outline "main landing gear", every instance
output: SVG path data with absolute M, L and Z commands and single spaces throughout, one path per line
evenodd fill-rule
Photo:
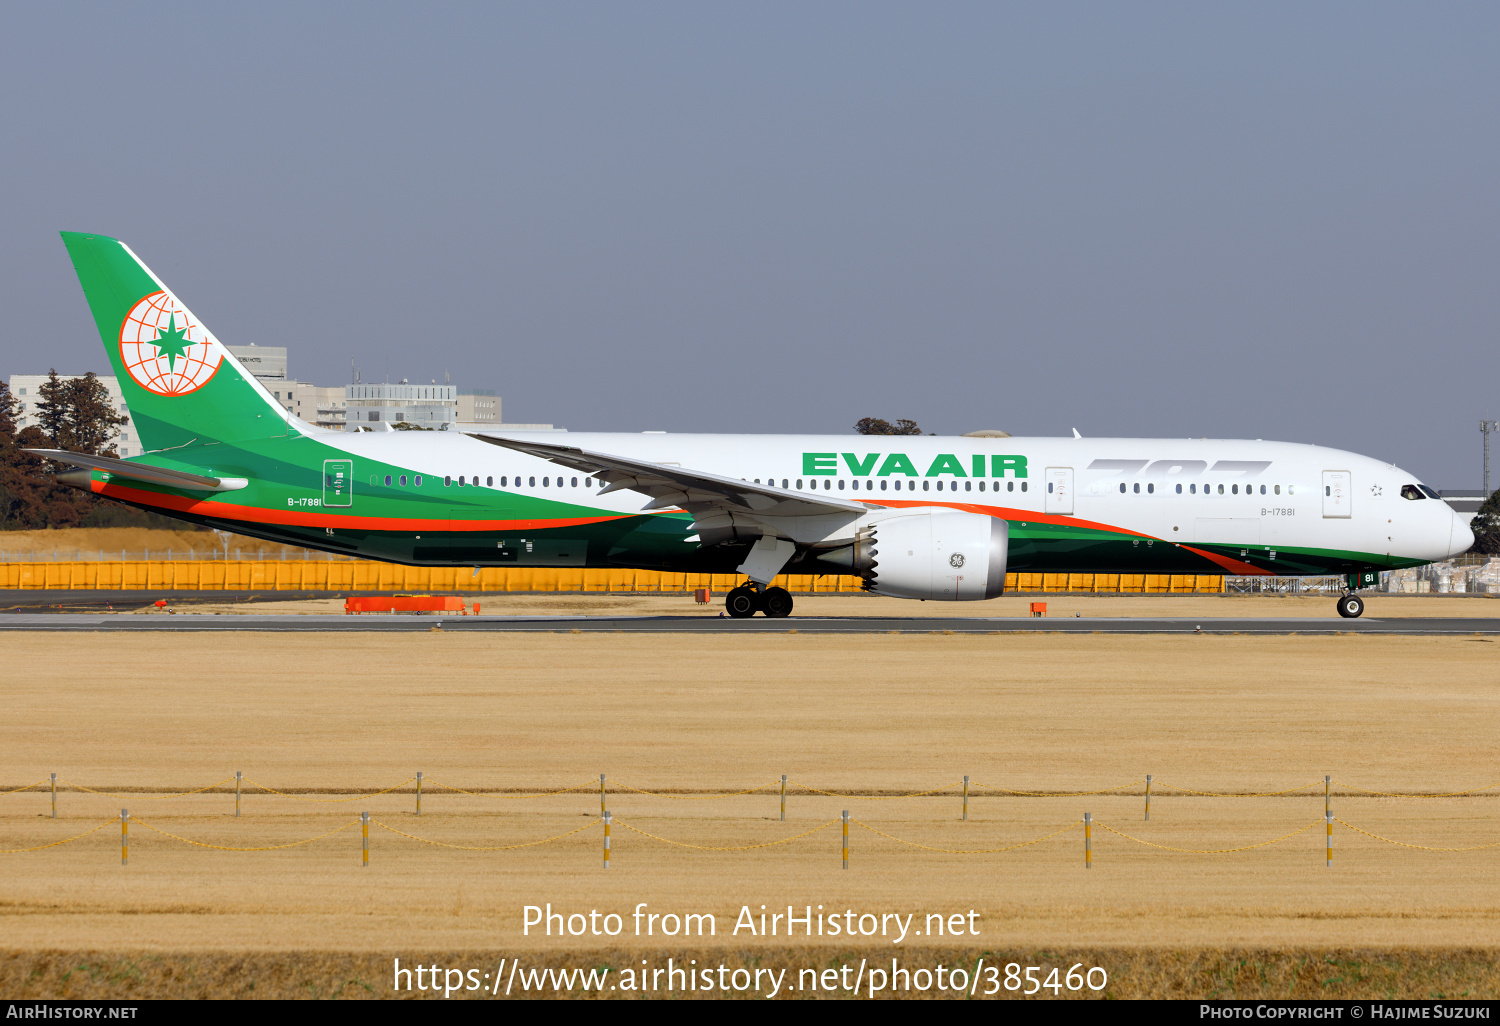
M 771 618 L 781 618 L 790 615 L 793 607 L 793 598 L 786 590 L 779 587 L 761 588 L 753 584 L 745 584 L 731 590 L 726 597 L 726 611 L 731 618 L 750 618 L 758 611 Z
M 1337 610 L 1340 616 L 1346 618 L 1359 618 L 1364 611 L 1365 605 L 1363 599 L 1353 593 L 1346 593 L 1337 600 Z

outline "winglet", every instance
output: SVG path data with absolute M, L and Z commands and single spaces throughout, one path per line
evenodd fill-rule
M 1081 439 L 1083 436 L 1078 432 L 1076 428 L 1072 428 L 1073 437 L 1076 439 Z

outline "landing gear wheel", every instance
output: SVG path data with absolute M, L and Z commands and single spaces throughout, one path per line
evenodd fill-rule
M 726 611 L 731 618 L 748 618 L 753 616 L 760 606 L 760 597 L 753 587 L 742 585 L 731 590 L 726 597 Z
M 1364 611 L 1364 602 L 1359 596 L 1352 594 L 1346 594 L 1337 601 L 1337 609 L 1340 616 L 1346 618 L 1359 618 Z
M 770 618 L 786 617 L 791 613 L 793 606 L 793 598 L 786 590 L 779 587 L 773 587 L 767 589 L 762 596 L 762 602 L 765 615 Z

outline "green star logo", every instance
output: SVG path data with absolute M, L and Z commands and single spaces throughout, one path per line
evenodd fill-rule
M 169 360 L 169 371 L 175 372 L 175 360 L 180 357 L 185 357 L 186 348 L 193 343 L 185 338 L 186 328 L 178 330 L 175 326 L 175 313 L 169 317 L 169 326 L 153 341 L 159 351 L 159 355 L 166 355 Z

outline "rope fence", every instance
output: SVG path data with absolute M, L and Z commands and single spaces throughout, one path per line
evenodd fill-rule
M 1355 834 L 1401 848 L 1434 853 L 1465 853 L 1500 848 L 1500 840 L 1465 846 L 1435 846 L 1393 839 L 1334 815 L 1333 798 L 1353 800 L 1494 797 L 1500 782 L 1464 790 L 1436 792 L 1375 790 L 1322 778 L 1324 805 L 1321 817 L 1279 837 L 1226 847 L 1202 848 L 1173 845 L 1132 834 L 1087 812 L 1033 838 L 988 847 L 951 847 L 900 836 L 850 815 L 848 810 L 795 834 L 744 844 L 702 844 L 664 836 L 622 819 L 607 808 L 607 796 L 682 801 L 710 801 L 722 799 L 778 800 L 781 823 L 787 822 L 787 796 L 865 801 L 924 800 L 924 811 L 934 801 L 953 801 L 956 807 L 941 822 L 971 833 L 970 798 L 980 797 L 971 788 L 983 788 L 991 799 L 1037 800 L 1102 796 L 1115 800 L 1144 795 L 1143 822 L 1149 822 L 1154 788 L 1160 815 L 1164 792 L 1172 792 L 1164 808 L 1180 800 L 1243 798 L 1303 800 L 1316 797 L 1317 782 L 1272 791 L 1202 790 L 1155 780 L 1153 776 L 1111 787 L 1080 791 L 1044 791 L 1009 788 L 972 782 L 970 777 L 931 789 L 892 793 L 879 790 L 834 790 L 791 781 L 788 777 L 733 791 L 652 790 L 609 780 L 606 775 L 570 787 L 535 791 L 492 788 L 473 790 L 424 778 L 421 772 L 389 787 L 349 795 L 339 788 L 307 788 L 298 793 L 258 783 L 240 773 L 197 788 L 160 793 L 154 788 L 106 790 L 59 779 L 55 773 L 25 786 L 0 791 L 0 799 L 35 793 L 50 782 L 51 818 L 58 819 L 58 792 L 113 798 L 145 800 L 204 798 L 216 794 L 233 793 L 235 823 L 240 823 L 245 785 L 268 796 L 321 804 L 343 804 L 415 794 L 414 817 L 421 817 L 424 782 L 430 799 L 590 797 L 597 786 L 600 813 L 574 829 L 535 839 L 511 843 L 461 844 L 407 831 L 363 812 L 332 829 L 291 842 L 253 846 L 214 843 L 174 833 L 152 822 L 134 820 L 139 826 L 163 838 L 199 848 L 227 852 L 271 852 L 307 846 L 360 826 L 361 866 L 370 865 L 370 825 L 418 844 L 473 853 L 506 852 L 555 844 L 602 826 L 602 865 L 610 867 L 614 825 L 635 836 L 670 847 L 710 853 L 750 852 L 793 844 L 841 824 L 839 855 L 844 869 L 851 867 L 850 825 L 901 847 L 942 854 L 966 856 L 1007 853 L 1040 845 L 1082 828 L 1084 868 L 1095 867 L 1095 840 L 1106 835 L 1159 852 L 1199 856 L 1227 855 L 1278 846 L 1323 825 L 1323 854 L 1327 867 L 1333 866 L 1335 824 Z M 123 807 L 117 815 L 75 835 L 31 846 L 0 848 L 0 855 L 21 855 L 77 843 L 119 822 L 121 829 L 121 863 L 128 867 L 130 811 Z

